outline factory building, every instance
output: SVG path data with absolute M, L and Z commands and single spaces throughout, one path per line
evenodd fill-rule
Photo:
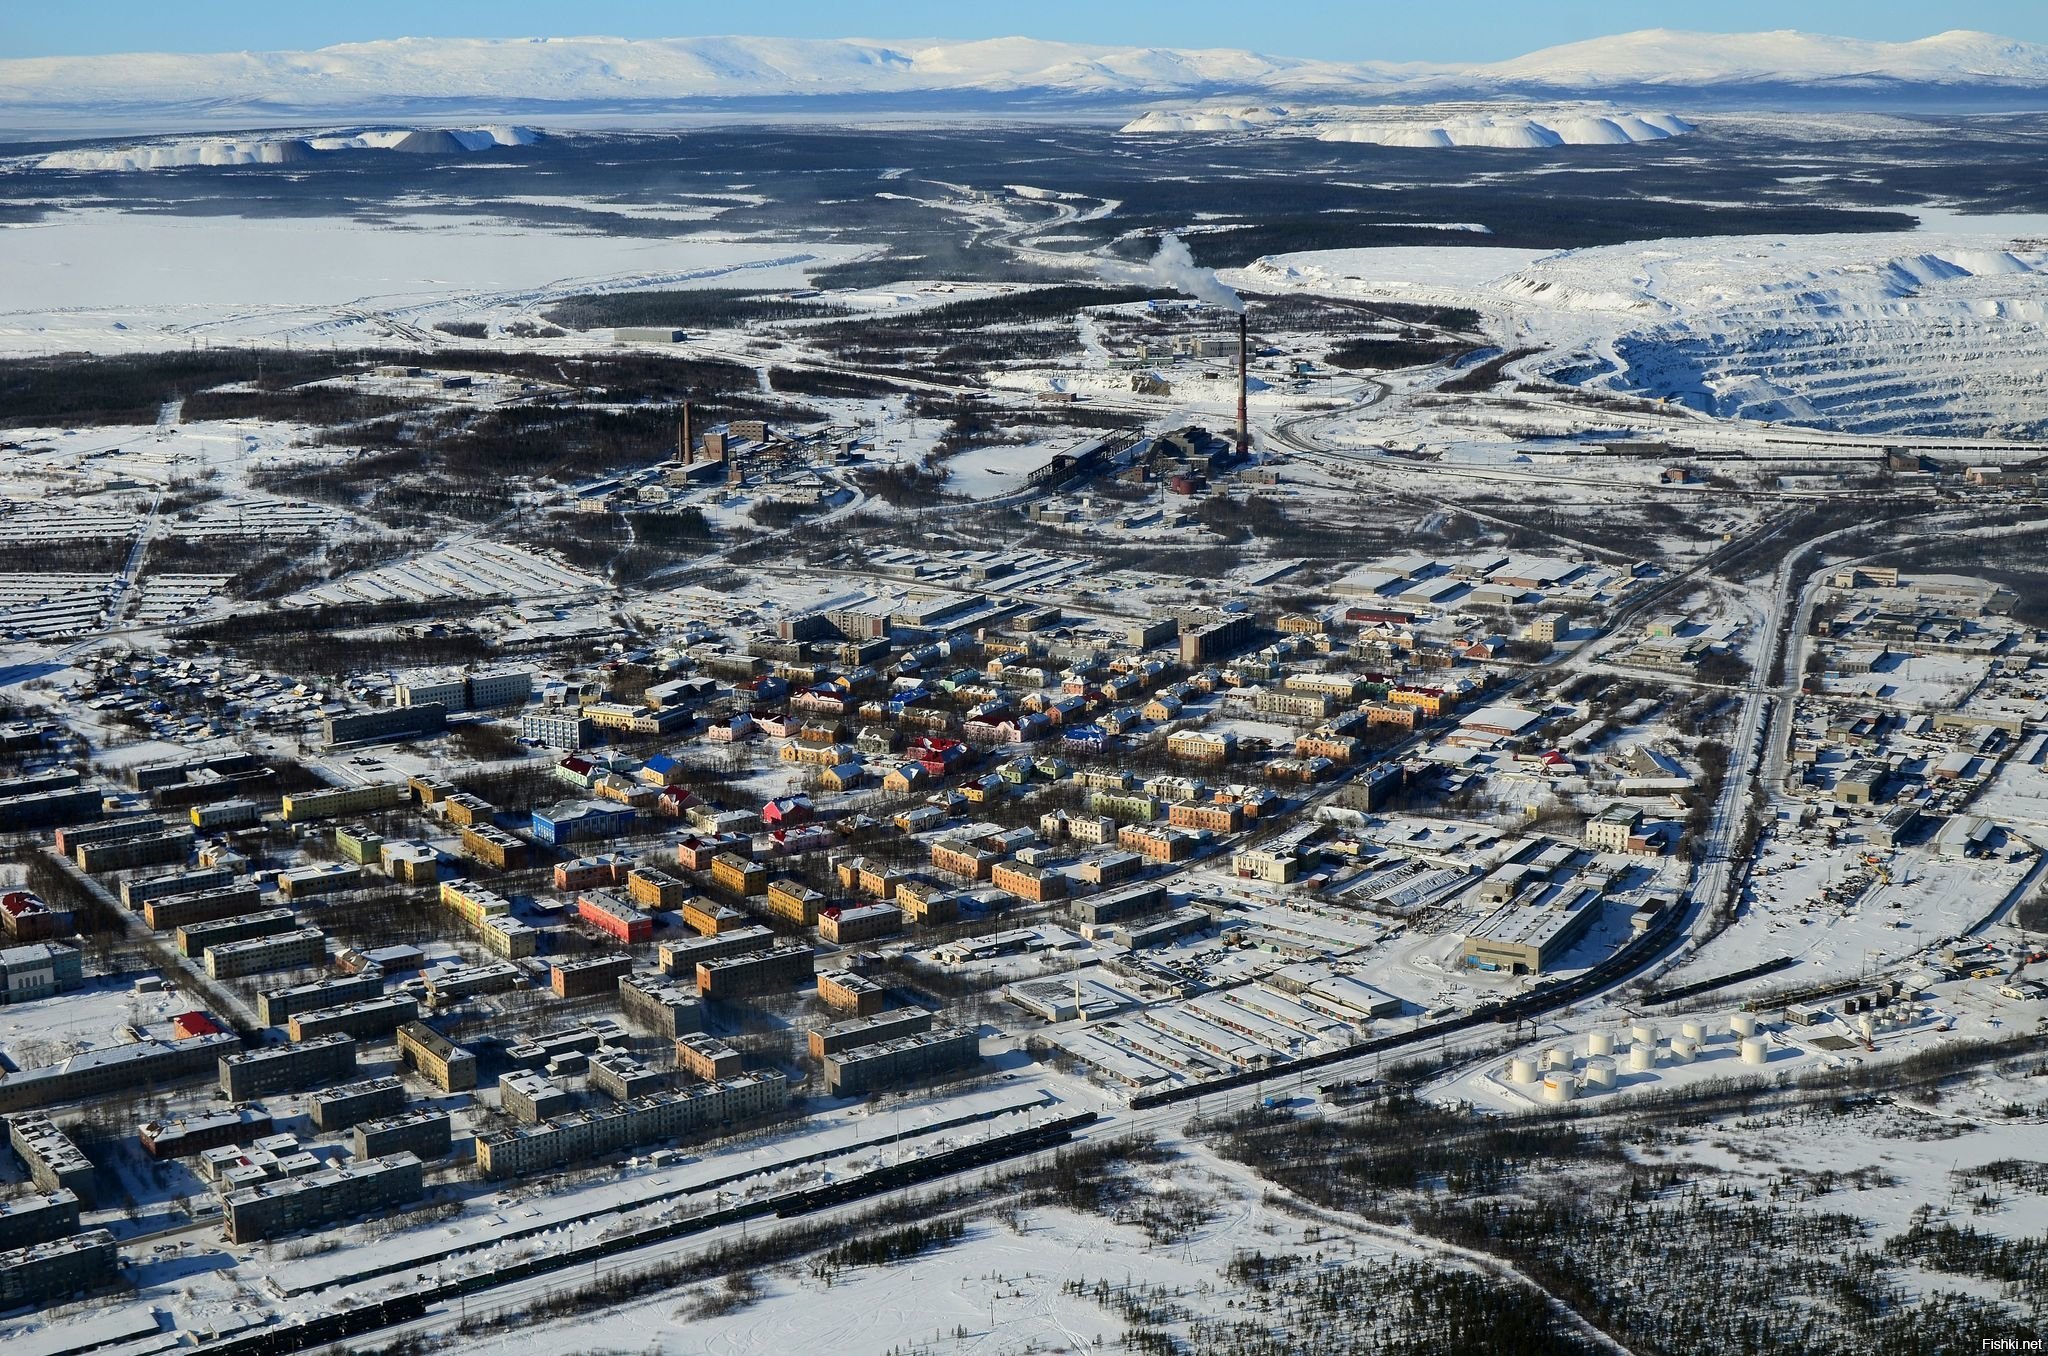
M 1463 940 L 1460 951 L 1460 963 L 1505 970 L 1515 974 L 1541 974 L 1554 969 L 1560 957 L 1597 921 L 1602 912 L 1597 891 L 1586 888 L 1565 891 L 1548 907 L 1505 905 L 1484 918 Z
M 309 1230 L 410 1202 L 424 1193 L 424 1174 L 421 1160 L 408 1152 L 387 1157 L 357 1161 L 301 1176 L 272 1182 L 228 1194 L 224 1202 L 227 1237 L 234 1243 L 248 1243 L 303 1230 Z
M 356 1071 L 357 1043 L 348 1036 L 338 1034 L 319 1037 L 292 1045 L 254 1049 L 218 1057 L 219 1085 L 230 1102 L 245 1102 L 269 1094 L 296 1090 L 344 1078 Z
M 784 1075 L 773 1071 L 746 1074 L 712 1083 L 693 1084 L 607 1109 L 572 1112 L 535 1125 L 487 1133 L 477 1139 L 477 1167 L 486 1177 L 518 1176 L 588 1161 L 606 1154 L 670 1140 L 702 1128 L 745 1120 L 786 1106 L 790 1090 Z
M 902 1086 L 916 1080 L 973 1067 L 980 1062 L 978 1037 L 970 1030 L 944 1028 L 885 1041 L 850 1047 L 824 1057 L 827 1094 L 834 1096 L 859 1096 Z
M 815 960 L 811 948 L 801 944 L 783 944 L 764 950 L 720 957 L 698 962 L 695 983 L 701 998 L 725 1002 L 787 989 L 810 980 L 814 974 Z
M 414 1021 L 399 1027 L 396 1039 L 401 1065 L 447 1092 L 467 1091 L 477 1087 L 477 1061 L 475 1056 L 423 1022 Z

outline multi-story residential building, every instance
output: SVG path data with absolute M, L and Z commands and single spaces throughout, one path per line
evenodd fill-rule
M 684 880 L 652 866 L 635 867 L 629 874 L 626 883 L 629 900 L 642 908 L 666 910 L 681 908 L 690 897 L 690 884 Z
M 68 1191 L 89 1207 L 95 1202 L 94 1165 L 66 1133 L 45 1115 L 38 1113 L 19 1113 L 8 1118 L 9 1144 L 29 1171 L 30 1179 L 36 1190 L 46 1193 Z
M 478 1064 L 476 1056 L 423 1022 L 415 1021 L 399 1027 L 396 1037 L 401 1064 L 447 1092 L 467 1091 L 476 1088 L 478 1079 Z
M 260 992 L 257 1000 L 258 1016 L 265 1026 L 284 1026 L 297 1014 L 327 1008 L 332 1008 L 379 998 L 383 995 L 383 978 L 375 973 L 324 979 L 304 984 Z
M 785 989 L 809 980 L 815 972 L 814 955 L 809 946 L 790 944 L 698 962 L 695 982 L 701 997 L 719 1001 L 744 998 Z
M 852 945 L 890 935 L 902 929 L 904 912 L 892 904 L 875 902 L 861 905 L 845 907 L 827 907 L 819 914 L 817 926 L 821 939 L 835 945 Z
M 356 889 L 362 884 L 361 867 L 346 863 L 324 863 L 281 871 L 277 874 L 277 892 L 286 899 L 295 900 Z
M 912 1007 L 854 1018 L 811 1030 L 808 1036 L 809 1053 L 817 1059 L 859 1046 L 882 1042 L 930 1031 L 933 1021 L 932 1014 L 923 1009 Z
M 520 968 L 506 960 L 430 970 L 424 979 L 429 1008 L 446 1008 L 467 998 L 508 991 L 519 987 L 523 977 Z
M 821 1002 L 833 1011 L 853 1017 L 869 1017 L 881 1012 L 886 1005 L 887 993 L 882 986 L 849 970 L 833 969 L 817 972 L 817 993 Z
M 1244 807 L 1236 801 L 1188 804 L 1176 803 L 1168 808 L 1168 821 L 1171 826 L 1208 830 L 1215 833 L 1237 832 L 1244 827 Z
M 700 1079 L 708 1081 L 733 1077 L 743 1071 L 744 1063 L 741 1052 L 714 1036 L 698 1033 L 679 1036 L 674 1043 L 677 1067 Z
M 384 784 L 287 794 L 282 797 L 281 814 L 287 823 L 360 814 L 399 807 L 410 798 L 410 789 L 405 783 Z
M 550 988 L 558 998 L 574 998 L 615 991 L 618 979 L 632 971 L 633 959 L 629 954 L 594 954 L 557 959 L 550 967 Z
M 206 1023 L 208 1029 L 178 1040 L 165 1041 L 152 1038 L 83 1051 L 56 1064 L 25 1069 L 0 1079 L 0 1113 L 97 1097 L 154 1085 L 167 1084 L 214 1070 L 222 1052 L 241 1048 L 237 1036 Z
M 697 1083 L 602 1110 L 571 1112 L 531 1126 L 485 1133 L 476 1142 L 477 1166 L 484 1176 L 493 1178 L 525 1175 L 680 1136 L 707 1127 L 750 1119 L 778 1109 L 788 1103 L 788 1081 L 779 1073 L 765 1070 L 711 1083 Z
M 151 900 L 177 895 L 193 894 L 230 885 L 235 881 L 234 872 L 227 867 L 210 867 L 143 878 L 133 878 L 123 882 L 119 892 L 123 906 L 137 910 Z
M 165 1122 L 147 1122 L 138 1128 L 138 1139 L 145 1151 L 153 1158 L 173 1158 L 200 1154 L 208 1150 L 246 1142 L 269 1135 L 273 1129 L 273 1119 L 262 1107 L 242 1107 L 178 1118 Z
M 779 878 L 768 886 L 763 910 L 771 916 L 798 927 L 815 926 L 826 901 L 825 896 L 795 880 Z
M 1038 903 L 1067 897 L 1066 876 L 1055 868 L 1039 866 L 1017 861 L 1004 861 L 995 865 L 991 872 L 991 882 L 995 887 L 1026 901 Z
M 424 1170 L 420 1159 L 409 1152 L 386 1157 L 355 1161 L 302 1176 L 282 1179 L 230 1193 L 223 1201 L 227 1236 L 232 1243 L 247 1243 L 322 1226 L 416 1200 L 424 1190 Z
M 244 1102 L 272 1093 L 296 1090 L 348 1077 L 356 1070 L 357 1043 L 347 1035 L 333 1034 L 284 1046 L 264 1047 L 218 1057 L 219 1085 L 229 1101 Z
M 80 1202 L 77 1194 L 66 1189 L 44 1194 L 36 1194 L 0 1201 L 0 1252 L 8 1252 L 65 1237 L 78 1232 L 80 1221 Z
M 974 1067 L 980 1062 L 979 1040 L 973 1031 L 943 1027 L 918 1034 L 842 1049 L 824 1057 L 827 1093 L 833 1096 L 859 1096 L 903 1085 L 912 1081 Z
M 114 1279 L 119 1256 L 113 1235 L 102 1228 L 0 1253 L 0 1310 L 32 1304 L 44 1304 L 99 1287 Z
M 307 1100 L 309 1116 L 316 1128 L 327 1134 L 345 1130 L 362 1121 L 388 1116 L 399 1112 L 405 1104 L 404 1085 L 399 1077 L 387 1075 L 363 1080 L 315 1092 Z M 221 1142 L 240 1142 L 233 1138 Z
M 175 946 L 181 955 L 200 960 L 207 948 L 250 939 L 271 936 L 293 930 L 298 926 L 297 914 L 287 908 L 279 908 L 179 926 L 174 933 Z
M 626 1017 L 670 1039 L 699 1030 L 702 1025 L 701 1001 L 695 993 L 664 977 L 633 974 L 620 977 L 618 984 L 621 1009 Z
M 354 1128 L 352 1151 L 357 1161 L 380 1158 L 400 1153 L 410 1153 L 422 1159 L 438 1158 L 446 1155 L 451 1149 L 451 1119 L 448 1112 L 436 1108 L 422 1107 L 359 1123 Z
M 302 1042 L 318 1036 L 340 1033 L 365 1042 L 390 1038 L 399 1026 L 417 1019 L 417 1001 L 409 994 L 391 994 L 354 1003 L 298 1013 L 289 1020 L 288 1031 L 293 1042 Z
M 711 864 L 712 883 L 717 887 L 738 896 L 751 896 L 763 893 L 767 888 L 767 872 L 765 867 L 735 853 L 722 852 L 713 857 Z
M 758 925 L 737 928 L 723 928 L 716 934 L 660 944 L 657 952 L 659 969 L 665 974 L 694 983 L 698 962 L 765 949 L 774 943 L 775 935 L 771 929 Z
M 498 1082 L 500 1105 L 505 1113 L 523 1124 L 534 1124 L 568 1112 L 574 1106 L 574 1100 L 567 1090 L 553 1079 L 536 1070 L 517 1070 L 500 1075 Z
M 319 929 L 311 927 L 209 947 L 204 953 L 206 970 L 211 978 L 228 979 L 279 970 L 307 968 L 325 963 L 325 936 Z
M 580 919 L 622 943 L 635 944 L 651 941 L 653 932 L 653 920 L 620 897 L 605 891 L 589 891 L 578 896 L 577 913 Z

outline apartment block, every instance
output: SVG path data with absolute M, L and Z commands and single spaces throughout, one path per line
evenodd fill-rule
M 426 975 L 425 985 L 429 1007 L 436 1009 L 449 1007 L 468 998 L 509 991 L 520 986 L 523 977 L 521 969 L 506 960 L 432 970 Z
M 860 1096 L 901 1086 L 920 1079 L 974 1067 L 980 1062 L 978 1037 L 970 1030 L 943 1028 L 896 1039 L 855 1046 L 824 1057 L 827 1093 L 834 1096 Z
M 328 1134 L 345 1130 L 362 1121 L 389 1116 L 401 1110 L 406 1101 L 402 1080 L 395 1076 L 381 1076 L 318 1091 L 308 1098 L 309 1115 L 316 1128 Z
M 766 868 L 734 853 L 722 852 L 712 858 L 711 873 L 714 886 L 740 896 L 750 896 L 763 893 L 768 887 Z
M 709 1081 L 733 1077 L 742 1071 L 744 1063 L 741 1052 L 714 1036 L 699 1033 L 680 1036 L 675 1043 L 676 1066 L 699 1079 Z
M 50 1105 L 175 1082 L 213 1070 L 222 1051 L 240 1049 L 240 1041 L 234 1034 L 215 1030 L 180 1040 L 165 1041 L 152 1038 L 84 1051 L 53 1065 L 35 1067 L 0 1078 L 0 1112 Z
M 621 943 L 630 944 L 644 943 L 652 940 L 653 919 L 618 896 L 605 891 L 590 891 L 579 896 L 577 902 L 577 917 Z
M 152 900 L 174 895 L 195 894 L 233 884 L 236 875 L 228 867 L 210 867 L 143 878 L 132 878 L 121 883 L 119 894 L 124 906 L 133 910 Z
M 31 1182 L 38 1191 L 46 1193 L 69 1191 L 88 1207 L 94 1204 L 94 1165 L 71 1139 L 44 1114 L 31 1112 L 8 1117 L 9 1144 L 28 1169 Z
M 151 835 L 82 845 L 76 850 L 75 860 L 80 869 L 91 875 L 152 865 L 184 863 L 190 854 L 194 836 L 192 827 L 186 826 Z
M 1066 898 L 1067 884 L 1065 875 L 1054 868 L 1037 866 L 1017 861 L 1006 861 L 996 865 L 991 871 L 991 883 L 997 888 L 1026 901 L 1037 903 Z
M 297 1014 L 325 1008 L 331 1008 L 378 998 L 384 993 L 382 977 L 366 974 L 325 979 L 304 984 L 259 992 L 257 1004 L 259 1018 L 265 1026 L 284 1026 Z
M 1216 833 L 1237 832 L 1244 827 L 1244 807 L 1237 802 L 1212 803 L 1176 803 L 1168 807 L 1168 821 L 1171 826 L 1209 830 Z
M 774 932 L 765 926 L 751 925 L 743 927 L 723 929 L 716 934 L 662 943 L 657 951 L 659 969 L 665 974 L 694 983 L 699 962 L 766 949 L 776 941 Z
M 103 1228 L 94 1230 L 0 1254 L 0 1309 L 55 1301 L 110 1282 L 116 1274 L 118 1255 L 113 1236 Z
M 246 1102 L 271 1093 L 293 1091 L 345 1078 L 356 1070 L 357 1046 L 352 1038 L 339 1034 L 324 1036 L 290 1045 L 262 1048 L 221 1056 L 218 1062 L 220 1087 L 231 1102 Z
M 402 1026 L 397 1030 L 396 1038 L 401 1064 L 448 1093 L 466 1091 L 476 1088 L 478 1077 L 476 1056 L 423 1022 L 413 1021 Z
M 477 1167 L 487 1177 L 518 1176 L 588 1161 L 603 1155 L 670 1140 L 699 1129 L 748 1119 L 782 1108 L 790 1095 L 785 1077 L 769 1070 L 716 1082 L 692 1084 L 606 1109 L 574 1112 L 533 1125 L 487 1133 L 477 1139 Z
M 669 1039 L 701 1029 L 702 1023 L 701 1001 L 695 993 L 666 978 L 657 976 L 627 975 L 618 980 L 618 990 L 622 1011 L 627 1018 Z
M 80 1221 L 80 1201 L 76 1194 L 68 1189 L 0 1201 L 0 1251 L 11 1251 L 65 1237 L 78 1232 Z
M 649 1067 L 625 1052 L 612 1050 L 600 1052 L 590 1057 L 587 1082 L 590 1089 L 621 1103 L 626 1103 L 661 1092 L 675 1080 L 669 1072 Z
M 628 898 L 641 908 L 666 910 L 681 908 L 690 897 L 691 889 L 687 881 L 654 867 L 640 866 L 630 872 L 626 881 Z
M 697 963 L 696 987 L 701 997 L 719 1001 L 750 997 L 786 989 L 809 981 L 814 974 L 815 962 L 811 948 L 801 944 L 785 944 L 760 951 L 726 956 Z
M 289 908 L 277 908 L 180 926 L 175 931 L 174 940 L 178 952 L 187 958 L 200 959 L 208 947 L 279 934 L 296 928 L 299 920 Z
M 821 1003 L 836 1012 L 855 1017 L 868 1017 L 880 1013 L 886 1005 L 886 991 L 881 985 L 843 968 L 818 972 L 816 990 Z
M 248 1142 L 269 1135 L 273 1129 L 272 1117 L 260 1107 L 244 1107 L 182 1117 L 164 1122 L 147 1122 L 138 1128 L 138 1140 L 146 1152 L 153 1158 L 172 1158 L 196 1155 L 211 1149 Z
M 475 824 L 463 828 L 460 839 L 462 853 L 497 869 L 510 871 L 523 869 L 529 864 L 530 844 L 513 834 L 489 824 Z
M 231 1242 L 246 1243 L 317 1228 L 413 1201 L 424 1192 L 424 1170 L 420 1159 L 409 1152 L 358 1161 L 298 1177 L 282 1179 L 228 1194 L 224 1202 L 227 1235 Z
M 281 970 L 306 968 L 323 964 L 326 959 L 325 936 L 319 929 L 309 927 L 207 948 L 204 954 L 207 973 L 214 979 L 228 979 Z
M 253 881 L 205 888 L 191 893 L 161 896 L 144 902 L 142 912 L 146 926 L 155 931 L 171 930 L 191 923 L 208 922 L 255 912 L 262 907 L 262 893 Z
M 558 998 L 574 998 L 615 991 L 618 979 L 631 972 L 634 962 L 630 955 L 619 953 L 602 953 L 563 958 L 555 961 L 550 968 L 550 988 Z
M 367 813 L 397 807 L 409 800 L 410 790 L 404 782 L 377 785 L 332 789 L 284 795 L 281 802 L 281 816 L 289 823 Z
M 287 900 L 298 900 L 357 889 L 363 882 L 361 866 L 347 863 L 325 863 L 278 872 L 276 891 Z
M 932 1014 L 924 1009 L 911 1007 L 838 1022 L 809 1031 L 808 1042 L 811 1056 L 818 1059 L 860 1046 L 874 1044 L 930 1031 L 933 1021 Z
M 763 909 L 769 915 L 797 927 L 814 927 L 827 900 L 823 894 L 792 879 L 781 879 L 769 884 Z
M 447 1112 L 432 1108 L 419 1108 L 359 1123 L 353 1128 L 352 1151 L 358 1161 L 408 1152 L 424 1160 L 443 1157 L 451 1150 L 451 1117 Z
M 878 902 L 848 907 L 828 907 L 821 912 L 818 921 L 819 936 L 826 942 L 837 945 L 852 945 L 891 935 L 901 930 L 903 923 L 903 912 L 893 905 Z
M 525 1124 L 535 1124 L 566 1113 L 573 1108 L 574 1100 L 566 1089 L 545 1074 L 534 1070 L 518 1070 L 500 1075 L 498 1083 L 501 1107 L 506 1114 Z
M 366 1042 L 391 1038 L 398 1026 L 416 1019 L 418 1012 L 416 999 L 406 994 L 393 994 L 359 1002 L 300 1013 L 289 1019 L 289 1034 L 294 1043 L 320 1036 L 339 1033 Z
M 714 937 L 749 925 L 751 916 L 743 911 L 705 896 L 695 896 L 684 903 L 681 915 L 683 924 L 701 937 Z

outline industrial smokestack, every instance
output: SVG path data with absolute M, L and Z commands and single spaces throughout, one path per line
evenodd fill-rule
M 682 408 L 682 421 L 679 435 L 681 444 L 679 450 L 681 462 L 687 466 L 694 462 L 694 444 L 691 434 L 691 404 L 686 399 Z
M 1240 456 L 1248 455 L 1250 446 L 1249 441 L 1247 403 L 1248 379 L 1248 321 L 1245 311 L 1238 312 L 1239 326 L 1239 387 L 1237 403 L 1237 451 Z

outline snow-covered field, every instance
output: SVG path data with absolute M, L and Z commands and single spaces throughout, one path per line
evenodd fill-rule
M 252 341 L 350 345 L 411 339 L 438 321 L 528 317 L 549 303 L 578 293 L 698 286 L 804 286 L 809 270 L 860 253 L 849 245 L 765 243 L 714 235 L 651 239 L 522 227 L 484 219 L 418 213 L 388 225 L 342 217 L 251 218 L 157 215 L 85 207 L 0 232 L 0 353 L 31 354 L 83 348 L 99 352 Z

